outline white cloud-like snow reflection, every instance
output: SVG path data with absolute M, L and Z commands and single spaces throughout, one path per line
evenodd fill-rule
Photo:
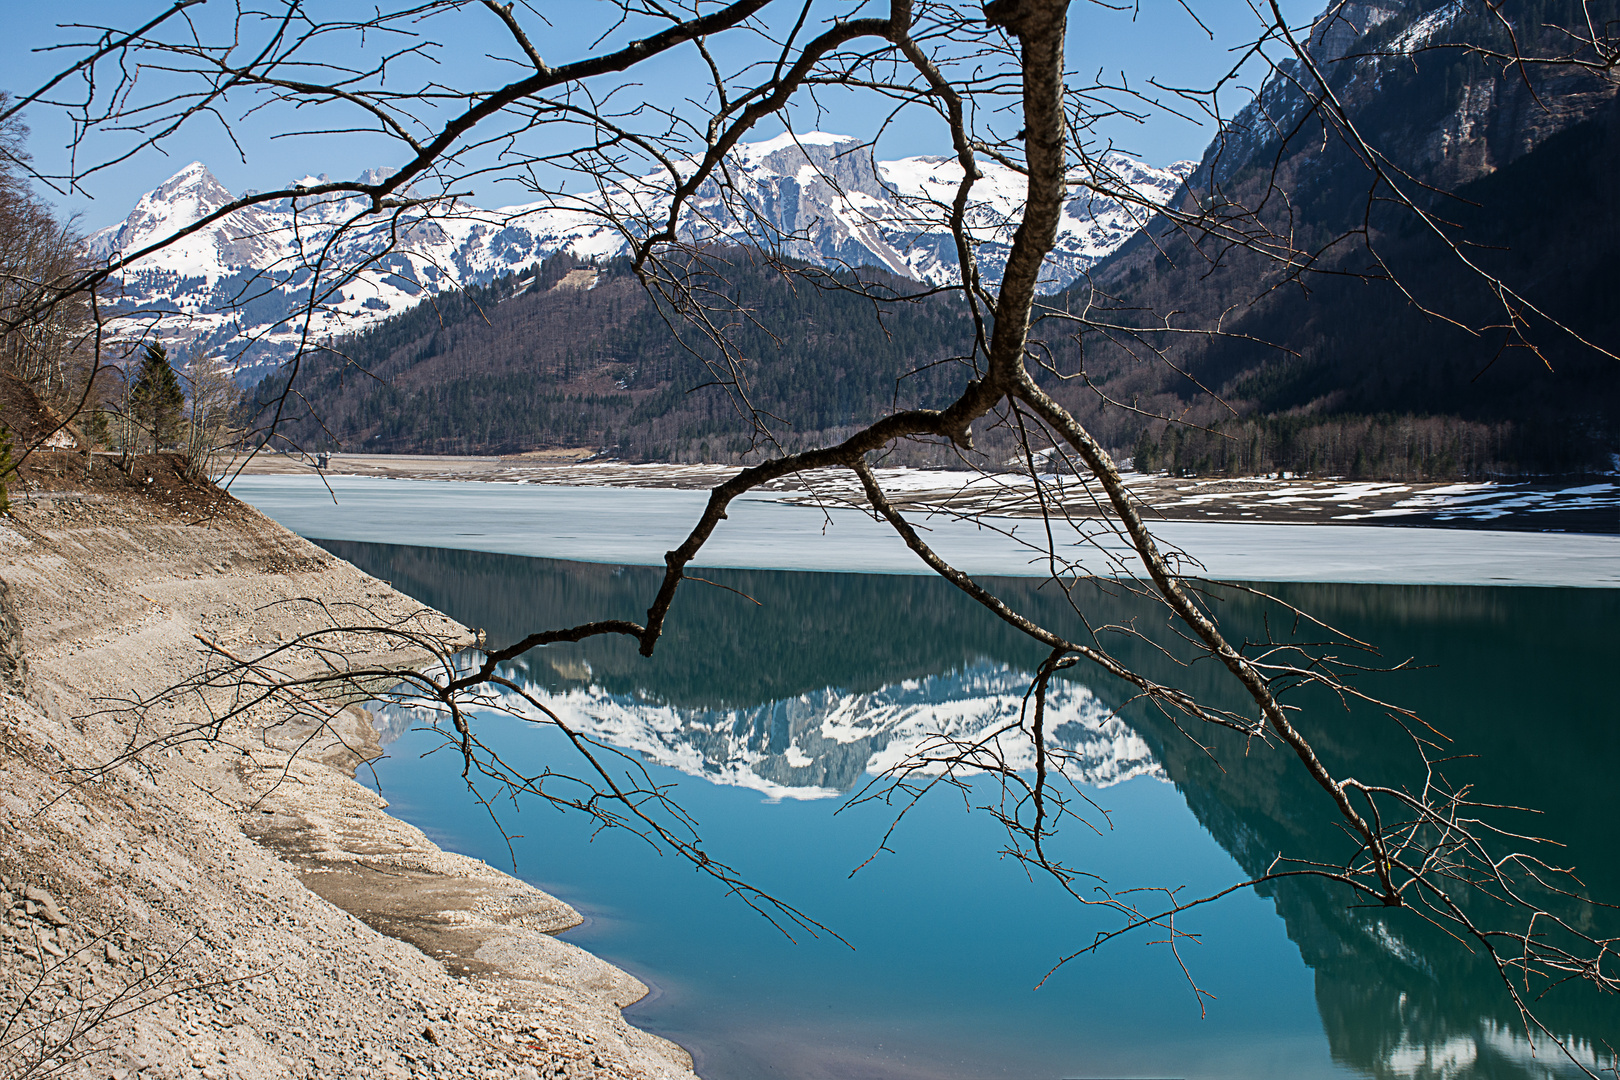
M 609 692 L 594 684 L 558 690 L 530 681 L 523 689 L 574 730 L 648 760 L 715 783 L 755 789 L 774 799 L 813 799 L 835 797 L 945 739 L 968 743 L 992 737 L 998 756 L 1016 770 L 1034 770 L 1035 746 L 1017 724 L 1033 676 L 1004 664 L 982 662 L 953 671 L 895 682 L 864 693 L 830 687 L 752 706 L 684 707 L 646 699 L 643 695 Z M 1055 679 L 1049 690 L 1045 718 L 1049 744 L 1066 751 L 1065 773 L 1075 782 L 1104 787 L 1139 776 L 1165 777 L 1146 742 L 1085 685 Z M 383 710 L 378 720 L 385 742 L 427 719 L 415 710 L 395 708 Z M 518 715 L 532 715 L 535 711 L 515 692 L 490 690 L 487 706 Z

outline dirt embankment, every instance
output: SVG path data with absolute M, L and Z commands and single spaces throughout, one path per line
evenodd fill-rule
M 207 486 L 186 481 L 173 458 L 140 459 L 127 476 L 106 459 L 66 453 L 34 457 L 13 492 L 16 513 L 0 522 L 0 769 L 0 1080 L 27 1076 L 138 1077 L 693 1077 L 684 1050 L 626 1025 L 618 1010 L 646 992 L 631 976 L 550 935 L 579 921 L 569 906 L 481 863 L 438 850 L 420 831 L 385 814 L 385 802 L 351 778 L 356 765 L 379 752 L 366 713 L 352 705 L 322 724 L 292 709 L 252 710 L 211 731 L 207 710 L 222 708 L 217 691 L 138 706 L 225 656 L 258 653 L 332 622 L 336 611 L 405 623 L 444 650 L 467 642 L 468 632 Z M 429 653 L 354 635 L 343 661 L 402 667 L 428 663 Z M 288 647 L 279 666 L 290 675 L 333 659 Z

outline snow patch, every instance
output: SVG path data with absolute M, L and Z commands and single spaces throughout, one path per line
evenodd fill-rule
M 1463 0 L 1453 1 L 1424 15 L 1403 31 L 1390 43 L 1389 52 L 1401 55 L 1410 55 L 1424 48 L 1433 37 L 1457 19 L 1464 9 Z

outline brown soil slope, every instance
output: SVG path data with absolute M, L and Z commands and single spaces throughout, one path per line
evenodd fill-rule
M 139 711 L 128 706 L 197 673 L 216 649 L 251 653 L 310 630 L 333 606 L 360 605 L 377 617 L 408 620 L 447 649 L 467 642 L 468 632 L 207 486 L 184 480 L 172 458 L 141 459 L 128 477 L 102 458 L 44 453 L 25 466 L 14 514 L 0 523 L 0 1079 L 31 1077 L 691 1077 L 689 1057 L 675 1045 L 628 1027 L 618 1009 L 646 993 L 634 978 L 551 935 L 579 920 L 568 906 L 482 863 L 441 851 L 352 778 L 355 765 L 379 752 L 366 714 L 351 706 L 328 728 L 282 713 L 234 720 L 214 737 L 166 741 L 208 719 L 191 700 Z M 362 659 L 399 668 L 428 662 L 425 652 L 402 648 Z M 115 768 L 99 768 L 153 736 L 161 741 Z M 292 656 L 290 671 L 317 658 Z

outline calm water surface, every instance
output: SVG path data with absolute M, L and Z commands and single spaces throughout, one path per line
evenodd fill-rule
M 1006 838 L 976 806 L 994 795 L 987 785 L 925 800 L 879 857 L 859 872 L 890 820 L 879 806 L 840 811 L 846 793 L 936 727 L 970 735 L 1015 711 L 1041 654 L 940 581 L 921 577 L 717 570 L 704 575 L 759 602 L 692 582 L 684 586 L 657 655 L 643 660 L 628 643 L 601 640 L 532 653 L 507 671 L 578 727 L 638 753 L 700 823 L 709 849 L 846 938 L 792 941 L 683 861 L 660 856 L 635 837 L 590 833 L 582 821 L 529 805 L 504 812 L 520 874 L 578 906 L 589 922 L 566 935 L 655 987 L 627 1017 L 690 1048 L 707 1080 L 777 1077 L 1300 1077 L 1521 1078 L 1575 1075 L 1550 1046 L 1534 1055 L 1484 962 L 1406 916 L 1350 909 L 1345 896 L 1323 885 L 1293 884 L 1234 896 L 1185 920 L 1181 959 L 1210 998 L 1201 1006 L 1175 956 L 1151 934 L 1118 940 L 1043 979 L 1053 962 L 1113 923 L 997 855 Z M 1546 809 L 1533 828 L 1563 840 L 1593 895 L 1619 898 L 1620 732 L 1609 680 L 1620 594 L 1606 590 L 1290 585 L 1284 595 L 1422 670 L 1378 677 L 1370 687 L 1416 707 L 1474 757 L 1447 766 L 1495 799 Z M 1278 852 L 1336 854 L 1342 849 L 1326 799 L 1278 752 L 1216 744 L 1219 764 L 1155 716 L 1127 704 L 1120 686 L 1083 670 L 1053 691 L 1053 735 L 1077 755 L 1085 791 L 1111 814 L 1094 833 L 1070 824 L 1062 853 L 1117 889 L 1135 886 L 1210 891 L 1262 870 Z M 502 642 L 535 628 L 606 617 L 640 617 L 656 585 L 653 569 L 327 540 L 332 551 Z M 510 867 L 513 857 L 444 754 L 421 757 L 442 741 L 394 714 L 390 754 L 377 773 L 394 810 L 447 846 Z M 1316 709 L 1304 721 L 1332 766 L 1365 780 L 1414 780 L 1409 742 L 1377 712 Z M 1620 1001 L 1560 991 L 1543 1003 L 1548 1017 L 1603 1065 L 1620 1037 Z M 567 751 L 549 731 L 490 716 L 483 730 L 513 760 L 567 767 Z M 998 582 L 1015 605 L 1067 628 L 1075 620 L 1037 580 Z M 1159 617 L 1127 598 L 1097 591 L 1079 598 L 1094 623 Z M 1222 602 L 1231 624 L 1260 628 L 1256 603 L 1236 595 Z M 1216 699 L 1229 692 L 1214 672 L 1199 666 L 1178 676 Z M 1150 668 L 1167 663 L 1119 641 L 1124 658 Z

